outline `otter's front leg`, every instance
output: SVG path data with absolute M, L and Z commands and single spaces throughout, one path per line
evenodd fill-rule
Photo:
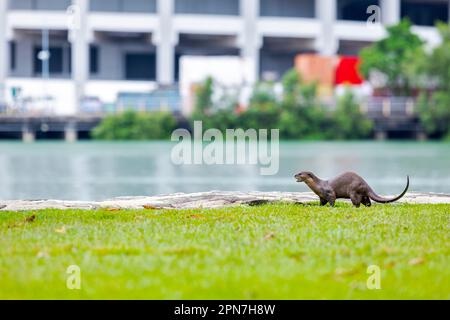
M 328 202 L 329 201 L 321 197 L 320 200 L 320 204 L 321 206 L 325 206 Z
M 327 190 L 326 194 L 326 198 L 328 202 L 329 202 L 331 207 L 333 207 L 335 206 L 335 202 L 337 198 L 336 193 L 335 194 L 334 190 Z
M 334 197 L 332 200 L 331 198 L 329 202 L 331 207 L 334 207 L 335 206 L 335 202 L 336 200 Z

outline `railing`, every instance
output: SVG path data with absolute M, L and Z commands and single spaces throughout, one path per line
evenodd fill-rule
M 178 89 L 170 88 L 161 88 L 149 93 L 125 93 L 119 94 L 116 105 L 116 110 L 118 111 L 130 108 L 141 111 L 162 111 L 181 112 L 181 98 Z
M 166 88 L 157 88 L 149 92 L 131 92 L 123 91 L 117 93 L 117 100 L 113 103 L 104 103 L 99 99 L 95 97 L 87 97 L 82 100 L 78 112 L 87 113 L 103 113 L 114 112 L 130 108 L 143 111 L 147 111 L 166 110 L 175 112 L 180 111 L 182 102 L 180 94 L 177 88 L 173 87 Z M 365 114 L 372 119 L 411 119 L 415 117 L 416 113 L 416 100 L 411 97 L 372 97 L 360 103 L 361 112 Z M 6 105 L 0 107 L 0 114 L 51 114 L 57 108 L 58 100 L 49 95 L 47 96 L 33 97 L 28 97 L 18 100 L 14 104 Z M 330 109 L 335 109 L 337 102 L 335 99 L 322 101 Z
M 410 118 L 414 117 L 416 110 L 416 100 L 411 97 L 372 97 L 366 101 L 361 104 L 361 111 L 366 114 L 371 118 Z

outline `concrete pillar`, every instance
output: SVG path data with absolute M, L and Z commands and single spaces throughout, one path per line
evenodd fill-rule
M 337 19 L 337 0 L 316 0 L 316 13 L 321 22 L 321 33 L 318 39 L 316 39 L 316 48 L 318 52 L 322 55 L 327 56 L 332 56 L 336 54 L 338 50 L 339 46 L 339 39 L 335 36 L 334 31 L 334 26 Z
M 73 142 L 77 141 L 78 137 L 77 129 L 76 127 L 76 123 L 74 122 L 68 122 L 65 127 L 64 130 L 64 137 L 66 142 Z
M 426 133 L 422 131 L 418 131 L 416 134 L 416 140 L 419 141 L 427 141 L 428 138 Z
M 387 133 L 384 131 L 379 131 L 375 132 L 375 139 L 379 141 L 385 141 L 387 138 Z
M 6 79 L 8 74 L 9 68 L 9 47 L 7 35 L 7 5 L 8 1 L 0 1 L 0 105 L 4 104 L 6 100 Z
M 34 142 L 36 137 L 36 136 L 35 132 L 31 129 L 30 125 L 26 123 L 22 127 L 22 141 L 25 142 Z
M 386 25 L 394 25 L 399 23 L 401 16 L 401 0 L 381 0 L 380 5 L 381 3 L 382 19 L 383 23 Z
M 262 45 L 262 38 L 259 34 L 257 28 L 257 21 L 259 16 L 260 8 L 259 0 L 247 0 L 243 1 L 240 1 L 240 9 L 243 22 L 243 27 L 241 33 L 238 37 L 238 45 L 241 49 L 241 55 L 245 60 L 246 65 L 248 69 L 247 72 L 247 82 L 252 83 L 256 82 L 259 78 L 260 56 L 260 49 Z
M 159 28 L 153 38 L 153 43 L 157 48 L 156 63 L 157 63 L 156 70 L 156 74 L 157 82 L 162 85 L 169 85 L 174 83 L 175 48 L 177 41 L 177 35 L 174 33 L 172 25 L 172 17 L 174 10 L 174 0 L 158 0 L 157 4 L 159 20 Z
M 73 5 L 69 8 L 67 13 L 68 19 L 68 24 L 69 38 L 71 42 L 72 58 L 72 76 L 75 87 L 75 104 L 77 107 L 76 113 L 79 109 L 81 100 L 84 96 L 85 84 L 89 77 L 89 33 L 87 21 L 87 17 L 89 8 L 89 0 L 72 0 Z

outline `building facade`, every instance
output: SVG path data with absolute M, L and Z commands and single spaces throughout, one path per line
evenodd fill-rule
M 324 55 L 355 54 L 362 48 L 384 36 L 384 25 L 394 24 L 407 16 L 414 24 L 414 31 L 431 46 L 439 43 L 439 35 L 433 25 L 436 20 L 449 21 L 449 0 L 194 0 L 0 0 L 0 105 L 5 102 L 14 103 L 18 91 L 21 99 L 40 96 L 44 100 L 51 96 L 56 107 L 63 113 L 77 112 L 81 98 L 94 95 L 104 102 L 113 102 L 119 92 L 147 92 L 159 85 L 172 85 L 177 83 L 179 76 L 179 59 L 184 55 L 236 55 L 251 63 L 250 78 L 253 82 L 262 77 L 278 78 L 293 65 L 294 58 L 298 53 L 316 52 Z M 368 25 L 367 21 L 372 16 L 381 23 Z M 41 55 L 44 47 L 48 49 L 50 58 Z

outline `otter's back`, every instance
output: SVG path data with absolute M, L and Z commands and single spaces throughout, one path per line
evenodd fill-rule
M 349 190 L 359 189 L 359 187 L 364 188 L 368 185 L 363 178 L 357 174 L 353 172 L 347 172 L 338 176 L 330 181 L 329 182 L 331 186 L 334 190 L 338 198 L 339 197 L 349 197 Z

